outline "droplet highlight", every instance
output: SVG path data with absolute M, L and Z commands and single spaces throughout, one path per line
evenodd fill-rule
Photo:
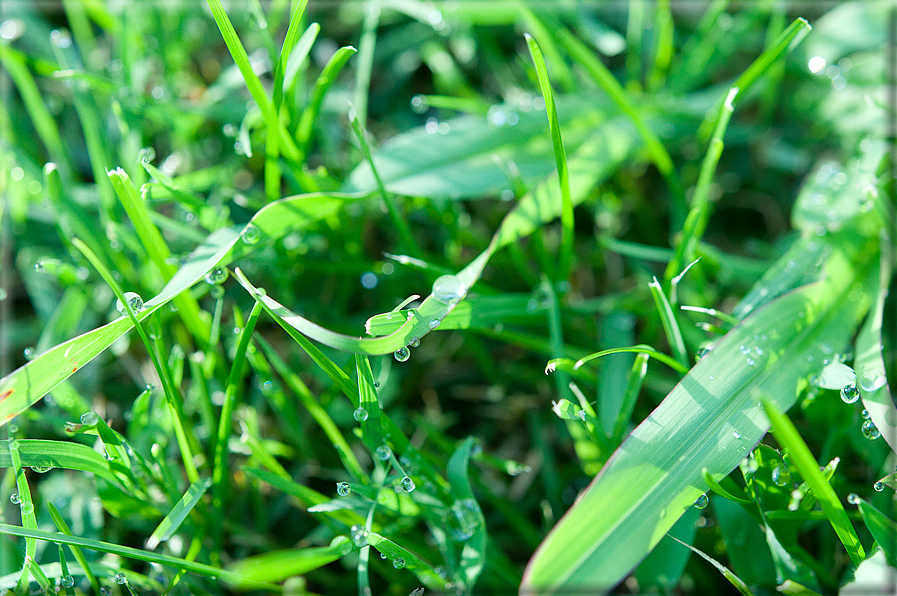
M 132 292 L 125 292 L 124 297 L 131 310 L 136 314 L 144 310 L 144 302 L 139 294 Z M 125 307 L 120 300 L 116 300 L 116 310 L 122 315 L 126 315 L 126 311 Z

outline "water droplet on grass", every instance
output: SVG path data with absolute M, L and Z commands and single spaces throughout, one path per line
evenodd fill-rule
M 93 426 L 99 423 L 99 416 L 95 412 L 89 411 L 83 413 L 80 419 L 82 424 L 88 426 Z
M 127 584 L 128 582 L 127 578 L 124 573 L 118 572 L 120 573 L 116 573 L 113 579 L 117 584 L 122 585 Z
M 402 362 L 407 361 L 410 357 L 410 351 L 408 347 L 403 347 L 394 352 L 394 356 L 397 361 Z
M 339 496 L 348 496 L 351 492 L 351 488 L 349 484 L 345 482 L 337 483 L 337 492 Z
M 865 420 L 869 419 L 870 418 L 870 414 L 867 409 L 863 409 L 861 412 L 861 417 Z
M 386 554 L 381 552 L 380 554 L 380 558 L 384 560 L 388 557 L 387 556 Z
M 386 461 L 390 459 L 392 452 L 388 445 L 381 445 L 375 449 L 375 455 L 378 459 L 382 461 Z
M 449 305 L 453 305 L 463 298 L 467 291 L 466 287 L 460 279 L 454 275 L 444 275 L 436 279 L 432 287 L 432 295 L 438 302 Z
M 401 487 L 404 491 L 409 493 L 414 491 L 416 487 L 415 483 L 413 481 L 410 477 L 405 476 L 401 481 Z
M 23 501 L 20 506 L 22 515 L 31 515 L 34 511 L 34 506 L 32 503 Z
M 74 587 L 75 583 L 75 578 L 71 575 L 67 575 L 62 578 L 61 584 L 63 588 L 68 588 Z
M 125 292 L 124 297 L 131 310 L 136 314 L 144 310 L 144 302 L 139 294 L 132 292 Z M 122 315 L 126 315 L 126 309 L 120 300 L 116 300 L 116 310 Z
M 46 473 L 53 469 L 53 467 L 51 466 L 33 466 L 32 465 L 31 470 L 37 473 Z
M 213 285 L 210 289 L 209 293 L 211 297 L 217 300 L 222 298 L 225 293 L 223 286 L 217 285 Z
M 206 283 L 210 285 L 220 285 L 227 279 L 228 275 L 228 271 L 224 268 L 219 268 L 212 269 L 212 270 L 206 273 L 205 278 Z
M 440 319 L 434 318 L 435 319 L 431 319 L 428 323 L 428 327 L 432 330 L 436 328 L 440 325 L 441 321 Z
M 478 506 L 473 499 L 464 499 L 454 503 L 451 508 L 451 513 L 448 521 L 449 531 L 454 540 L 459 541 L 464 541 L 470 538 L 474 533 L 479 525 L 479 519 L 477 513 Z
M 35 351 L 34 347 L 28 346 L 30 347 L 26 347 L 23 351 L 23 355 L 26 361 L 30 361 L 34 359 L 35 355 Z
M 791 479 L 791 475 L 789 471 L 781 465 L 777 465 L 772 472 L 772 479 L 774 483 L 778 486 L 784 486 L 788 484 Z
M 405 560 L 400 557 L 393 560 L 393 565 L 395 569 L 401 569 L 405 567 Z
M 856 402 L 859 398 L 859 392 L 855 384 L 848 384 L 843 386 L 841 390 L 841 399 L 846 403 L 851 404 Z
M 695 501 L 693 506 L 698 509 L 704 509 L 708 506 L 709 502 L 709 497 L 705 494 L 701 494 Z
M 854 493 L 850 493 L 847 498 L 848 503 L 852 504 L 857 505 L 860 503 L 860 499 L 858 495 Z
M 253 224 L 247 224 L 242 231 L 240 235 L 243 242 L 248 245 L 254 245 L 259 242 L 261 235 L 259 228 Z
M 873 486 L 874 490 L 878 492 L 882 492 L 885 488 L 886 486 L 883 482 L 879 481 L 876 481 Z
M 885 385 L 886 379 L 884 375 L 878 370 L 868 370 L 864 371 L 860 380 L 860 386 L 864 391 L 869 392 L 875 391 Z
M 351 534 L 351 538 L 353 543 L 356 547 L 363 547 L 367 545 L 368 532 L 363 526 L 359 525 L 353 525 L 350 530 Z
M 362 407 L 360 407 L 353 411 L 353 417 L 356 421 L 361 422 L 365 421 L 368 417 L 368 413 L 366 409 Z
M 17 505 L 21 503 L 20 496 L 16 493 L 12 493 L 9 498 L 11 503 Z
M 867 439 L 874 440 L 881 436 L 881 432 L 877 428 L 872 420 L 865 420 L 862 425 L 861 430 L 863 434 Z

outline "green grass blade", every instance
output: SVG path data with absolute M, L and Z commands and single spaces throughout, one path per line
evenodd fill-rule
M 535 66 L 541 92 L 545 101 L 546 109 L 555 157 L 557 163 L 558 181 L 560 186 L 562 234 L 561 243 L 559 251 L 556 281 L 567 280 L 573 260 L 574 226 L 574 214 L 566 152 L 561 135 L 553 92 L 544 59 L 539 45 L 534 38 L 527 34 L 526 41 Z
M 70 544 L 69 547 L 91 585 L 96 593 L 100 594 L 100 588 L 98 580 L 92 571 L 80 546 Z M 48 509 L 59 531 L 70 538 L 73 534 L 65 521 L 53 503 L 48 501 L 47 503 Z
M 794 403 L 798 381 L 814 371 L 817 365 L 807 360 L 807 353 L 818 351 L 823 340 L 837 346 L 846 341 L 869 306 L 872 285 L 877 282 L 877 253 L 867 240 L 849 234 L 833 239 L 819 239 L 834 245 L 825 265 L 826 279 L 786 294 L 749 317 L 720 340 L 712 352 L 697 363 L 652 414 L 622 444 L 583 495 L 546 538 L 526 569 L 521 591 L 538 594 L 577 590 L 609 591 L 631 570 L 707 487 L 702 474 L 705 467 L 716 480 L 733 470 L 767 431 L 767 420 L 758 403 L 758 395 L 769 395 L 783 408 Z M 866 298 L 852 301 L 840 290 L 858 280 L 865 289 Z
M 486 548 L 487 536 L 485 520 L 479 505 L 474 497 L 469 477 L 468 464 L 475 439 L 469 437 L 462 442 L 450 458 L 447 465 L 447 475 L 451 488 L 451 493 L 456 505 L 464 512 L 460 519 L 465 519 L 465 530 L 470 530 L 470 536 L 465 540 L 455 578 L 465 589 L 466 593 L 470 594 L 486 562 Z
M 211 485 L 211 479 L 206 478 L 193 483 L 153 532 L 147 540 L 146 545 L 147 550 L 154 550 L 160 542 L 168 540 L 177 530 Z
M 630 370 L 628 382 L 612 432 L 612 440 L 615 445 L 622 439 L 627 424 L 631 417 L 647 371 L 649 355 L 644 353 L 640 353 L 635 358 Z
M 816 460 L 793 424 L 776 404 L 764 398 L 762 402 L 763 408 L 773 427 L 776 439 L 787 451 L 794 466 L 809 485 L 852 561 L 857 565 L 865 558 L 865 553 L 853 527 L 837 495 L 823 475 Z
M 269 484 L 274 488 L 297 499 L 305 509 L 310 509 L 317 505 L 329 503 L 331 498 L 295 482 L 283 478 L 272 472 L 256 468 L 245 467 L 241 469 L 248 474 L 260 480 Z M 346 510 L 329 511 L 327 515 L 349 527 L 363 522 L 364 518 L 352 511 Z
M 737 496 L 723 487 L 720 483 L 716 481 L 706 468 L 702 472 L 703 479 L 712 491 L 733 502 L 745 505 L 753 505 L 754 501 L 746 498 Z
M 684 225 L 682 235 L 677 244 L 674 256 L 667 266 L 665 277 L 668 281 L 673 279 L 686 263 L 692 262 L 695 257 L 695 249 L 705 230 L 709 219 L 711 206 L 709 194 L 711 184 L 724 146 L 723 139 L 731 116 L 734 110 L 733 102 L 739 91 L 739 87 L 731 87 L 720 109 L 720 114 L 706 154 L 702 163 L 698 181 L 694 191 L 689 212 Z
M 112 473 L 105 459 L 98 453 L 89 447 L 81 444 L 68 442 L 37 439 L 20 439 L 16 442 L 22 465 L 28 467 L 44 467 L 69 469 L 91 473 L 115 483 L 115 477 Z M 3 448 L 0 452 L 0 467 L 12 467 L 10 452 Z
M 677 362 L 687 368 L 689 363 L 684 341 L 677 320 L 668 300 L 659 282 L 655 277 L 649 285 L 656 307 L 661 319 L 662 324 L 665 334 L 674 356 Z
M 369 360 L 365 355 L 355 353 L 355 360 L 359 391 L 359 409 L 365 410 L 366 416 L 361 422 L 362 437 L 371 454 L 373 454 L 377 448 L 383 444 L 383 432 L 380 406 Z
M 291 15 L 289 25 L 277 63 L 275 70 L 273 93 L 274 111 L 279 114 L 280 109 L 283 98 L 284 79 L 287 66 L 292 52 L 300 38 L 300 28 L 308 0 L 300 0 L 295 6 Z
M 857 505 L 867 527 L 878 544 L 884 552 L 888 562 L 892 567 L 897 566 L 897 523 L 867 501 L 855 495 L 852 495 L 854 501 Z
M 362 28 L 358 50 L 358 58 L 356 62 L 355 79 L 355 90 L 353 96 L 353 104 L 357 110 L 358 120 L 362 128 L 367 127 L 368 101 L 377 35 L 381 10 L 379 4 L 371 4 L 367 9 L 363 9 Z
M 55 591 L 51 585 L 50 581 L 37 562 L 33 559 L 31 555 L 25 555 L 25 567 L 44 592 L 44 594 L 49 595 L 53 594 Z
M 353 550 L 352 542 L 344 536 L 335 538 L 329 547 L 312 547 L 270 552 L 245 558 L 229 566 L 228 570 L 242 579 L 234 584 L 237 588 L 251 588 L 258 582 L 280 582 L 290 577 L 305 574 L 332 562 L 344 556 Z
M 326 93 L 335 82 L 338 75 L 346 63 L 357 51 L 353 46 L 345 46 L 336 51 L 325 66 L 318 78 L 313 89 L 311 98 L 300 116 L 296 134 L 298 146 L 302 156 L 307 155 L 312 138 L 312 133 Z
M 23 527 L 34 531 L 38 528 L 34 504 L 26 475 L 19 456 L 18 441 L 14 438 L 10 438 L 7 442 L 7 451 L 16 483 L 18 503 Z M 17 586 L 17 591 L 23 592 L 28 584 L 29 574 L 31 570 L 30 566 L 26 564 L 22 569 Z M 31 538 L 26 538 L 25 558 L 26 562 L 36 556 L 36 541 Z
M 368 536 L 368 544 L 375 548 L 393 562 L 394 567 L 396 561 L 401 560 L 404 564 L 403 568 L 414 573 L 427 588 L 438 591 L 444 589 L 445 580 L 434 572 L 432 566 L 412 552 L 376 532 L 370 532 Z
M 690 369 L 669 356 L 646 345 L 637 345 L 637 346 L 614 348 L 600 351 L 581 358 L 575 362 L 564 358 L 551 360 L 546 367 L 546 372 L 551 372 L 556 369 L 561 368 L 565 370 L 576 370 L 589 361 L 607 355 L 617 353 L 634 353 L 647 355 L 669 366 L 680 373 L 686 374 Z
M 737 575 L 713 558 L 696 548 L 672 536 L 672 539 L 684 546 L 710 563 L 736 588 L 738 592 L 744 596 L 753 596 L 753 594 L 744 581 L 740 579 Z
M 648 89 L 653 90 L 659 89 L 663 83 L 671 62 L 674 48 L 674 32 L 673 17 L 669 0 L 658 0 L 655 5 L 655 20 L 653 28 L 654 36 L 654 57 L 648 77 Z
M 133 548 L 81 537 L 34 529 L 23 528 L 6 524 L 0 524 L 0 534 L 36 539 L 56 544 L 65 544 L 84 548 L 98 552 L 107 553 L 130 559 L 157 564 L 187 571 L 212 578 L 218 578 L 232 585 L 239 585 L 262 590 L 281 592 L 280 586 L 245 578 L 238 573 L 204 564 Z

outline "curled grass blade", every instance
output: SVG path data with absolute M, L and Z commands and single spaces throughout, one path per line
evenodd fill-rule
M 787 450 L 793 464 L 810 487 L 854 564 L 858 565 L 865 557 L 865 553 L 853 527 L 837 495 L 823 475 L 816 460 L 793 424 L 776 404 L 765 398 L 761 402 L 770 422 L 773 426 L 776 439 Z
M 566 152 L 561 136 L 553 90 L 549 79 L 546 65 L 539 45 L 534 38 L 526 34 L 526 42 L 535 66 L 540 89 L 544 99 L 549 123 L 549 127 L 557 165 L 558 181 L 560 186 L 561 206 L 562 237 L 559 251 L 557 275 L 556 280 L 567 280 L 573 259 L 574 227 L 574 214 Z
M 565 358 L 550 360 L 546 368 L 546 372 L 551 372 L 557 368 L 562 368 L 565 370 L 577 370 L 587 362 L 606 355 L 617 353 L 630 353 L 645 354 L 669 366 L 678 372 L 684 374 L 688 372 L 688 368 L 664 353 L 658 351 L 650 346 L 643 345 L 629 347 L 613 348 L 597 352 L 584 357 L 574 362 Z
M 658 280 L 655 278 L 649 284 L 650 290 L 654 299 L 655 305 L 659 313 L 665 334 L 674 356 L 677 362 L 687 369 L 688 365 L 688 357 L 681 332 L 674 312 Z

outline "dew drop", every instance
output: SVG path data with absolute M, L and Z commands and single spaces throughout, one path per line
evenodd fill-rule
M 436 279 L 432 287 L 432 295 L 438 302 L 449 305 L 455 304 L 466 295 L 467 289 L 458 277 L 454 275 L 444 275 Z
M 401 487 L 404 491 L 409 493 L 415 490 L 416 486 L 413 480 L 410 477 L 404 476 L 401 481 Z
M 353 417 L 356 421 L 360 422 L 364 422 L 368 417 L 368 413 L 366 409 L 362 407 L 360 407 L 353 411 Z
M 854 493 L 850 493 L 847 498 L 848 503 L 855 505 L 857 505 L 860 503 L 860 499 L 858 495 Z
M 35 355 L 35 351 L 34 347 L 26 347 L 23 351 L 23 355 L 26 361 L 30 361 L 34 359 Z
M 356 547 L 363 547 L 367 545 L 368 532 L 363 526 L 359 525 L 353 525 L 350 530 L 351 534 L 351 538 L 353 543 Z
M 71 575 L 65 575 L 62 579 L 61 583 L 62 587 L 66 588 L 70 588 L 74 587 L 75 583 L 75 578 Z
M 394 356 L 397 361 L 402 362 L 407 361 L 410 357 L 410 351 L 408 347 L 403 347 L 396 351 L 395 350 Z
M 864 420 L 868 420 L 870 418 L 870 414 L 867 409 L 863 409 L 861 412 L 861 416 Z
M 20 506 L 22 515 L 28 515 L 33 514 L 34 510 L 34 505 L 29 502 L 22 501 Z
M 127 584 L 128 582 L 127 578 L 124 573 L 118 572 L 120 573 L 116 573 L 113 579 L 117 584 L 122 585 Z
M 80 419 L 82 424 L 88 426 L 93 426 L 99 423 L 99 416 L 95 412 L 89 411 L 83 413 Z
M 859 392 L 855 384 L 848 384 L 843 386 L 840 393 L 842 401 L 849 404 L 855 403 L 859 397 Z
M 125 292 L 124 297 L 131 310 L 136 314 L 144 310 L 144 302 L 138 293 L 130 292 Z M 126 315 L 126 309 L 120 300 L 116 300 L 116 310 L 122 315 Z
M 698 509 L 705 509 L 709 503 L 709 499 L 706 494 L 701 494 L 694 503 L 694 507 Z
M 20 496 L 16 493 L 12 493 L 9 498 L 11 503 L 17 505 L 21 503 Z
M 737 431 L 733 431 L 732 435 L 736 440 L 740 440 L 742 437 L 742 435 Z
M 578 415 L 579 419 L 584 422 L 585 422 L 586 418 L 586 414 L 585 410 L 579 410 Z
M 337 492 L 339 496 L 348 496 L 351 492 L 351 488 L 348 482 L 338 482 L 337 485 Z
M 414 348 L 415 348 L 419 347 L 420 343 L 420 339 L 415 337 L 411 339 L 408 345 L 409 347 Z
M 882 492 L 885 488 L 886 486 L 883 482 L 879 481 L 876 481 L 873 486 L 874 490 L 878 492 Z
M 53 469 L 53 467 L 51 466 L 33 466 L 32 465 L 31 470 L 37 473 L 46 473 Z
M 778 486 L 784 486 L 788 484 L 791 479 L 791 475 L 789 471 L 781 465 L 777 465 L 772 472 L 772 479 L 774 483 Z
M 228 275 L 228 271 L 224 268 L 217 267 L 206 273 L 205 278 L 206 283 L 210 285 L 216 286 L 221 284 L 227 279 Z
M 375 449 L 375 455 L 378 459 L 382 461 L 386 461 L 390 459 L 392 452 L 390 448 L 386 445 L 381 445 Z
M 877 439 L 881 436 L 881 432 L 877 428 L 872 420 L 865 420 L 861 426 L 861 430 L 864 436 L 868 439 L 873 440 Z
M 395 569 L 401 569 L 405 567 L 405 560 L 400 557 L 393 560 L 393 565 Z
M 441 321 L 440 319 L 434 318 L 435 319 L 431 319 L 428 323 L 428 327 L 432 330 L 436 328 L 440 325 Z
M 225 292 L 224 287 L 219 285 L 213 285 L 209 291 L 210 296 L 216 300 L 220 299 L 224 296 Z
M 740 348 L 739 348 L 742 354 L 746 355 L 750 353 L 750 348 L 744 345 L 741 345 Z
M 254 245 L 258 243 L 261 237 L 261 233 L 258 227 L 250 223 L 245 226 L 241 232 L 240 236 L 243 242 L 248 245 Z
M 386 554 L 381 552 L 380 554 L 380 558 L 384 560 L 388 557 L 387 556 Z
M 860 380 L 860 386 L 864 391 L 869 392 L 875 391 L 885 385 L 886 379 L 884 375 L 878 370 L 868 370 L 864 371 Z
M 102 586 L 100 590 L 100 592 L 101 596 L 111 596 L 113 592 L 111 588 L 107 586 Z

